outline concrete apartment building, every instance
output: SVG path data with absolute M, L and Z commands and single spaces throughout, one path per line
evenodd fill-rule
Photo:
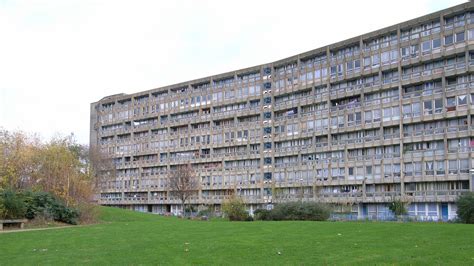
M 202 183 L 198 195 L 190 200 L 191 205 L 219 210 L 223 201 L 231 195 L 242 195 L 251 211 L 280 202 L 298 200 L 332 203 L 338 210 L 366 216 L 385 215 L 389 212 L 386 204 L 399 197 L 409 202 L 409 214 L 436 219 L 452 219 L 456 213 L 455 199 L 461 194 L 474 189 L 474 180 L 469 170 L 473 168 L 474 126 L 474 4 L 470 2 L 275 62 L 132 94 L 111 95 L 91 104 L 91 147 L 96 147 L 113 159 L 117 172 L 101 183 L 100 204 L 156 213 L 180 213 L 179 201 L 169 193 L 166 183 L 167 174 L 178 165 L 191 163 Z

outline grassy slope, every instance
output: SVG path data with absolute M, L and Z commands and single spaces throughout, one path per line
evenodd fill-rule
M 300 264 L 433 264 L 474 265 L 474 226 L 459 224 L 414 223 L 404 224 L 395 223 L 315 222 L 238 222 L 216 221 L 207 222 L 183 220 L 172 217 L 163 217 L 110 208 L 102 208 L 103 224 L 71 228 L 0 234 L 0 265 L 37 264 L 67 264 L 76 263 L 111 264 L 229 264 L 245 265 Z

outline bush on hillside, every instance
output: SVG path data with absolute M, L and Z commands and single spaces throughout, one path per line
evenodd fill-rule
M 225 201 L 222 207 L 225 216 L 231 221 L 247 221 L 249 220 L 249 216 L 246 210 L 245 209 L 245 204 L 242 198 L 238 197 L 233 197 L 226 201 Z
M 28 191 L 23 194 L 23 198 L 25 202 L 26 206 L 26 210 L 25 217 L 29 219 L 33 219 L 39 217 L 46 219 L 72 224 L 78 224 L 79 212 L 77 209 L 68 207 L 60 200 L 50 193 L 46 192 L 34 192 Z
M 331 208 L 327 205 L 314 202 L 290 202 L 286 203 L 281 203 L 276 205 L 271 211 L 263 210 L 259 210 L 256 214 L 256 218 L 260 220 L 272 220 L 276 221 L 287 220 L 304 220 L 319 221 L 323 221 L 327 220 L 330 216 Z
M 474 224 L 474 192 L 470 192 L 468 193 L 463 195 L 458 198 L 457 203 L 457 214 L 458 218 L 461 222 L 470 224 Z

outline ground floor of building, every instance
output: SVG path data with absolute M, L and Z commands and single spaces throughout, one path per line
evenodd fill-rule
M 389 210 L 388 203 L 359 203 L 350 205 L 334 205 L 332 218 L 336 219 L 353 220 L 359 219 L 380 220 L 391 220 L 396 216 Z M 457 207 L 455 203 L 443 202 L 416 202 L 407 205 L 407 217 L 420 221 L 451 221 L 456 219 L 457 215 Z M 118 207 L 135 211 L 166 215 L 183 215 L 183 208 L 181 204 L 130 204 L 122 205 L 118 204 L 116 205 L 106 205 L 109 206 Z M 220 203 L 210 205 L 186 205 L 185 209 L 187 214 L 191 213 L 197 215 L 202 211 L 218 215 L 222 215 Z M 268 209 L 273 208 L 274 204 L 247 204 L 247 210 L 251 216 L 255 210 L 263 208 Z

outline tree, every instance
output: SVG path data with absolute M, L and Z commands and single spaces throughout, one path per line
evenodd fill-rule
M 222 209 L 226 217 L 231 221 L 243 221 L 248 220 L 249 215 L 245 209 L 245 203 L 241 197 L 237 196 L 234 195 L 223 203 Z
M 169 178 L 169 189 L 172 195 L 178 198 L 181 202 L 183 213 L 185 216 L 185 207 L 186 203 L 190 197 L 197 194 L 200 186 L 198 179 L 191 165 L 187 164 L 188 165 L 180 165 L 176 167 L 176 169 L 170 171 Z
M 392 202 L 390 202 L 388 207 L 390 211 L 392 211 L 393 214 L 398 217 L 399 216 L 406 215 L 408 212 L 406 206 L 407 204 L 408 203 L 400 199 L 392 199 Z
M 474 192 L 470 192 L 460 196 L 457 201 L 457 215 L 460 221 L 464 223 L 474 224 Z
M 62 201 L 68 207 L 80 208 L 81 214 L 89 211 L 82 212 L 82 210 L 93 210 L 91 202 L 93 197 L 92 182 L 92 177 L 87 170 L 87 165 L 84 152 L 88 147 L 76 143 L 72 135 L 67 137 L 57 137 L 47 142 L 41 141 L 38 137 L 20 132 L 10 132 L 0 129 L 0 192 L 6 190 L 11 190 L 15 193 L 20 193 L 28 190 L 49 192 Z
M 102 152 L 96 147 L 90 147 L 87 152 L 81 152 L 81 154 L 88 153 L 88 157 L 87 155 L 83 157 L 85 162 L 87 166 L 85 170 L 91 178 L 93 182 L 94 189 L 95 189 L 97 193 L 107 180 L 112 180 L 116 178 L 116 167 L 112 159 L 108 156 Z
M 29 136 L 22 132 L 10 132 L 0 128 L 0 190 L 8 188 L 13 190 L 20 189 L 24 189 L 34 185 L 31 175 L 37 171 L 39 167 L 36 156 L 36 154 L 40 145 L 38 137 L 33 136 Z

